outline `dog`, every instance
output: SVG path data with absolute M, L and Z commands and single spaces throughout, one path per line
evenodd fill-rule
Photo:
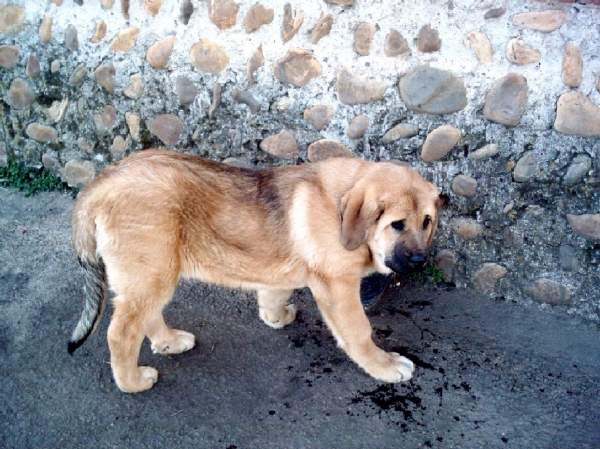
M 415 366 L 408 358 L 379 349 L 372 340 L 372 329 L 360 300 L 360 279 L 372 273 L 410 272 L 424 268 L 438 223 L 439 208 L 443 202 L 436 187 L 408 167 L 388 162 L 370 162 L 354 158 L 333 158 L 319 162 L 257 170 L 231 166 L 174 151 L 145 149 L 105 169 L 82 190 L 75 204 L 72 221 L 72 242 L 84 271 L 85 306 L 67 347 L 71 355 L 95 329 L 105 306 L 108 288 L 114 292 L 113 315 L 107 333 L 112 371 L 117 385 L 123 392 L 140 392 L 151 388 L 159 376 L 155 368 L 137 365 L 140 346 L 147 336 L 155 353 L 174 354 L 190 350 L 196 342 L 193 334 L 166 326 L 162 310 L 170 300 L 181 276 L 230 287 L 257 290 L 259 317 L 268 325 L 278 330 L 295 320 L 297 307 L 287 303 L 294 289 L 309 287 L 320 311 L 337 342 L 347 355 L 371 376 L 385 382 L 409 381 Z

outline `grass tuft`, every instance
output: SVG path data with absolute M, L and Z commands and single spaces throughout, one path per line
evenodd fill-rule
M 429 279 L 435 284 L 442 282 L 449 282 L 447 278 L 445 277 L 444 272 L 435 265 L 431 263 L 426 266 L 424 270 L 420 272 L 412 273 L 411 277 L 414 282 L 423 282 Z
M 70 188 L 62 180 L 41 166 L 41 168 L 28 167 L 19 163 L 13 162 L 5 166 L 0 168 L 0 185 L 15 188 L 25 193 L 25 196 L 30 196 L 40 191 L 66 190 Z

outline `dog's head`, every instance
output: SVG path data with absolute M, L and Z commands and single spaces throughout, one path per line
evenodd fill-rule
M 365 243 L 370 250 L 376 268 L 380 273 L 401 272 L 411 272 L 424 268 L 427 262 L 429 249 L 438 225 L 439 208 L 446 202 L 435 186 L 427 181 L 413 169 L 390 163 L 381 163 L 373 165 L 357 183 L 342 197 L 340 207 L 342 222 L 341 239 L 345 249 L 352 251 Z

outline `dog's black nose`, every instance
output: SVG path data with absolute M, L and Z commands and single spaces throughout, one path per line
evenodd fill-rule
M 427 262 L 427 255 L 424 253 L 417 253 L 410 256 L 409 261 L 409 265 L 410 265 L 412 269 L 419 269 L 424 268 Z

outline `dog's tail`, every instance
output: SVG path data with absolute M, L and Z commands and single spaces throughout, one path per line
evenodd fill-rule
M 91 209 L 86 203 L 85 198 L 80 198 L 75 207 L 72 223 L 72 242 L 77 254 L 79 262 L 84 270 L 84 291 L 85 299 L 84 308 L 80 319 L 68 343 L 68 351 L 70 355 L 84 343 L 87 338 L 93 333 L 99 322 L 105 307 L 107 286 L 105 265 L 101 257 L 97 252 L 96 243 L 96 232 L 95 217 L 90 214 Z

